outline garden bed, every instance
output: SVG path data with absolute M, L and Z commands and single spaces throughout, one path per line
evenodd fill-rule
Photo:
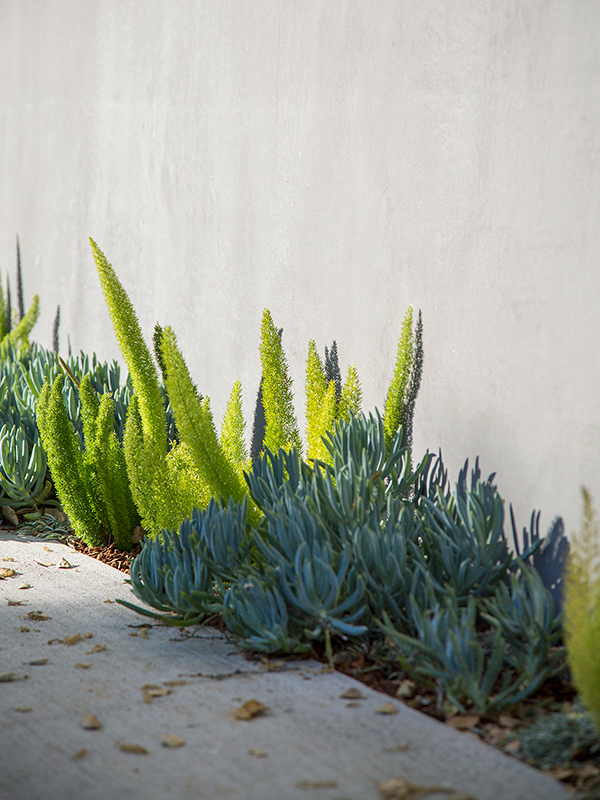
M 337 670 L 428 715 L 467 735 L 473 736 L 513 757 L 519 758 L 535 768 L 539 763 L 526 752 L 532 747 L 527 740 L 524 748 L 519 734 L 534 725 L 543 725 L 544 721 L 571 715 L 574 719 L 578 719 L 577 692 L 567 675 L 550 679 L 534 694 L 521 702 L 510 712 L 494 715 L 445 713 L 436 694 L 426 687 L 411 679 L 394 663 L 377 651 L 377 647 L 364 644 L 356 644 L 335 651 L 334 662 Z M 553 752 L 560 761 L 542 770 L 574 791 L 578 800 L 597 800 L 600 796 L 600 752 L 593 752 L 588 740 L 576 742 L 572 748 L 567 763 L 563 760 L 565 752 L 565 742 L 560 740 L 561 729 L 557 729 L 553 747 L 548 747 L 548 739 L 538 737 L 533 746 L 539 756 L 540 749 L 546 761 L 551 760 Z M 76 537 L 62 534 L 61 538 L 76 551 L 99 560 L 128 575 L 130 564 L 142 548 L 138 543 L 130 553 L 119 551 L 114 544 L 90 548 Z M 326 664 L 328 659 L 322 642 L 315 642 L 313 651 L 306 658 L 316 658 Z M 216 617 L 210 621 L 212 626 L 227 632 L 221 618 Z M 27 532 L 35 535 L 35 526 L 28 526 Z M 265 660 L 264 656 L 248 654 L 248 658 L 261 658 Z M 20 529 L 8 528 L 18 534 Z

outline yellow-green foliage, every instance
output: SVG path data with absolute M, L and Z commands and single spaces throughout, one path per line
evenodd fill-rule
M 262 388 L 266 427 L 263 445 L 275 453 L 281 448 L 288 449 L 294 446 L 301 452 L 302 446 L 293 407 L 293 397 L 291 389 L 291 380 L 288 376 L 288 364 L 282 347 L 280 335 L 275 327 L 269 309 L 264 309 L 261 331 L 260 353 L 263 379 Z
M 114 429 L 114 402 L 110 395 L 103 395 L 100 402 L 87 375 L 81 380 L 80 393 L 85 449 L 81 450 L 80 441 L 68 417 L 63 400 L 64 377 L 60 374 L 51 386 L 46 380 L 37 401 L 37 421 L 42 443 L 45 450 L 58 497 L 76 533 L 89 545 L 99 545 L 111 540 L 122 550 L 131 549 L 133 529 L 139 520 L 129 489 L 124 456 Z
M 394 375 L 386 397 L 384 411 L 384 427 L 388 448 L 394 438 L 402 421 L 403 407 L 405 405 L 413 358 L 414 339 L 413 334 L 413 309 L 410 305 L 402 324 L 401 337 L 399 341 Z
M 94 241 L 90 239 L 98 273 L 119 347 L 128 366 L 135 392 L 138 398 L 139 410 L 144 438 L 155 447 L 162 456 L 167 454 L 167 437 L 164 405 L 160 389 L 158 374 L 152 356 L 145 343 L 138 320 L 130 300 L 108 261 Z
M 241 383 L 238 379 L 233 386 L 222 423 L 220 442 L 222 448 L 231 464 L 235 465 L 240 475 L 250 468 L 248 453 L 245 440 L 245 432 L 246 424 L 243 416 L 242 401 L 242 390 Z
M 311 339 L 309 343 L 306 376 L 306 423 L 307 459 L 319 459 L 327 462 L 331 461 L 331 455 L 323 443 L 322 437 L 329 431 L 333 430 L 334 423 L 338 415 L 338 405 L 336 396 L 335 381 L 327 381 L 324 368 L 317 351 L 315 341 Z
M 6 345 L 10 344 L 19 350 L 28 347 L 29 343 L 29 336 L 39 316 L 39 296 L 35 294 L 30 308 L 20 321 L 10 332 L 6 332 L 6 322 L 3 296 L 0 295 L 0 319 L 2 324 L 0 326 L 0 353 Z
M 354 365 L 350 365 L 348 369 L 346 380 L 342 388 L 341 396 L 339 402 L 338 412 L 340 419 L 349 421 L 350 417 L 358 415 L 360 412 L 362 404 L 362 390 L 357 371 Z
M 246 485 L 227 457 L 218 440 L 208 399 L 200 396 L 195 385 L 192 381 L 182 355 L 178 348 L 175 333 L 168 327 L 162 331 L 161 351 L 165 370 L 165 384 L 171 403 L 178 431 L 182 439 L 186 444 L 197 471 L 216 498 L 232 498 L 240 503 L 247 493 Z
M 168 450 L 165 410 L 157 370 L 149 350 L 146 345 L 133 307 L 125 291 L 105 257 L 94 242 L 90 239 L 102 286 L 120 348 L 129 369 L 135 393 L 129 405 L 123 440 L 123 446 L 131 490 L 144 527 L 149 533 L 158 534 L 163 529 L 176 530 L 195 507 L 204 507 L 212 497 L 232 498 L 240 502 L 248 492 L 241 473 L 229 459 L 219 443 L 207 398 L 201 397 L 192 381 L 172 329 L 156 327 L 155 343 L 165 384 L 175 419 L 180 442 Z
M 583 486 L 583 528 L 571 539 L 571 549 L 566 574 L 566 596 L 564 628 L 570 667 L 575 685 L 596 727 L 600 733 L 600 532 L 589 492 Z

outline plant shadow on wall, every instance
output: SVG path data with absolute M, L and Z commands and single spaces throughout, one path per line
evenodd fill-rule
M 155 326 L 154 355 L 147 346 L 129 298 L 99 248 L 92 242 L 95 262 L 129 376 L 122 386 L 118 369 L 81 355 L 66 362 L 34 345 L 24 355 L 8 349 L 18 391 L 10 401 L 20 408 L 18 392 L 30 392 L 26 406 L 37 397 L 38 451 L 47 458 L 58 497 L 78 537 L 89 545 L 130 550 L 139 531 L 147 533 L 130 569 L 131 590 L 146 607 L 120 601 L 141 614 L 181 628 L 217 620 L 242 650 L 265 657 L 309 653 L 452 724 L 476 730 L 486 741 L 504 745 L 541 767 L 526 721 L 533 708 L 539 721 L 560 729 L 556 714 L 572 714 L 559 704 L 574 699 L 563 638 L 562 577 L 568 546 L 560 520 L 541 538 L 537 513 L 519 543 L 511 507 L 513 551 L 505 534 L 504 505 L 491 476 L 483 480 L 478 462 L 470 471 L 467 462 L 452 487 L 440 454 L 412 461 L 412 425 L 423 365 L 422 319 L 409 308 L 403 322 L 395 368 L 382 413 L 361 414 L 361 387 L 353 366 L 342 381 L 335 341 L 322 360 L 314 341 L 309 342 L 306 373 L 306 447 L 304 456 L 281 334 L 265 309 L 259 342 L 262 369 L 250 456 L 246 449 L 240 383 L 234 384 L 219 436 L 208 401 L 194 385 L 172 329 Z M 573 753 L 596 732 L 589 715 L 573 710 L 583 725 L 563 741 L 561 769 L 582 786 L 595 775 L 580 776 Z M 577 681 L 576 659 L 586 648 L 574 644 L 571 668 Z M 585 767 L 596 768 L 594 744 Z M 590 709 L 594 701 L 582 688 L 581 697 Z M 585 641 L 598 642 L 596 630 Z

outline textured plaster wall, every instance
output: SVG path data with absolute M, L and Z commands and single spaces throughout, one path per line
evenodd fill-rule
M 355 362 L 363 383 L 366 409 L 381 406 L 391 376 L 402 318 L 409 303 L 423 310 L 426 361 L 415 421 L 415 454 L 441 447 L 453 478 L 465 458 L 480 455 L 484 473 L 496 471 L 499 487 L 524 525 L 533 507 L 542 509 L 542 529 L 559 513 L 572 531 L 580 519 L 579 484 L 586 482 L 600 506 L 599 295 L 600 6 L 596 0 L 437 0 L 143 0 L 0 0 L 0 267 L 14 274 L 14 236 L 19 233 L 22 247 L 26 303 L 39 291 L 43 306 L 36 339 L 49 346 L 56 304 L 62 307 L 61 343 L 112 358 L 118 353 L 86 239 L 91 235 L 105 251 L 129 292 L 148 337 L 156 320 L 174 326 L 201 392 L 209 394 L 219 420 L 234 379 L 241 378 L 250 420 L 260 373 L 258 347 L 261 313 L 268 306 L 283 332 L 300 414 L 307 341 L 314 336 L 320 349 L 337 339 L 343 368 Z

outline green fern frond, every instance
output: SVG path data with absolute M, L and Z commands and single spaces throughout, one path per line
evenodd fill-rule
M 75 531 L 88 545 L 97 546 L 106 542 L 100 521 L 95 512 L 95 504 L 93 500 L 93 487 L 90 482 L 79 440 L 68 417 L 62 396 L 64 381 L 63 375 L 58 375 L 52 387 L 45 381 L 38 399 L 36 409 L 38 426 L 42 443 L 46 453 L 54 484 L 62 505 Z
M 598 731 L 600 732 L 600 532 L 589 491 L 582 486 L 583 510 L 582 530 L 572 538 L 570 554 L 566 574 L 566 595 L 564 628 L 570 666 L 575 685 Z
M 28 343 L 28 338 L 39 316 L 39 296 L 35 294 L 30 308 L 17 325 L 6 335 L 2 341 L 2 345 L 9 343 L 16 347 L 20 345 L 27 347 Z
M 323 402 L 328 386 L 323 365 L 319 356 L 314 339 L 308 344 L 308 355 L 306 371 L 306 383 L 305 387 L 306 397 L 306 425 L 307 459 L 319 458 L 316 452 L 320 451 L 321 437 L 324 433 L 321 428 L 321 415 L 323 407 Z
M 409 306 L 402 325 L 401 337 L 399 341 L 394 375 L 387 393 L 384 409 L 384 425 L 387 447 L 389 448 L 400 427 L 406 403 L 406 392 L 409 382 L 413 360 L 414 339 L 413 334 L 413 307 Z
M 164 405 L 159 383 L 158 374 L 150 352 L 146 346 L 138 320 L 130 300 L 113 269 L 102 252 L 94 241 L 90 239 L 97 270 L 117 339 L 121 352 L 127 364 L 138 400 L 144 440 L 152 441 L 162 456 L 167 454 L 167 437 Z
M 401 422 L 404 434 L 404 444 L 412 451 L 413 427 L 413 423 L 416 400 L 420 388 L 423 366 L 423 327 L 421 310 L 419 310 L 417 321 L 415 328 L 413 355 L 410 375 L 406 391 L 406 401 L 403 408 Z
M 350 365 L 348 369 L 346 380 L 342 389 L 338 410 L 338 415 L 340 419 L 348 421 L 354 416 L 358 415 L 361 410 L 363 395 L 358 373 L 354 365 Z
M 243 416 L 242 401 L 242 388 L 241 383 L 238 379 L 233 386 L 222 423 L 220 443 L 229 462 L 237 468 L 238 472 L 248 467 L 248 453 L 245 440 L 245 433 L 246 423 Z
M 330 462 L 332 457 L 322 441 L 327 432 L 332 430 L 338 415 L 338 403 L 337 390 L 335 378 L 327 380 L 325 368 L 318 354 L 315 342 L 311 339 L 309 346 L 306 375 L 306 413 L 307 459 L 315 459 Z
M 263 379 L 262 392 L 266 423 L 264 446 L 276 453 L 280 448 L 289 449 L 295 446 L 300 452 L 302 448 L 297 422 L 294 412 L 291 380 L 288 376 L 288 366 L 281 342 L 280 335 L 275 327 L 269 309 L 264 309 L 261 333 L 260 353 Z
M 200 396 L 195 385 L 192 381 L 186 364 L 178 347 L 175 333 L 168 327 L 163 330 L 161 345 L 161 352 L 166 370 L 165 383 L 172 406 L 178 430 L 182 438 L 186 443 L 198 472 L 211 488 L 214 496 L 226 498 L 233 497 L 236 502 L 241 502 L 247 493 L 245 485 L 228 459 L 219 443 L 208 401 Z

